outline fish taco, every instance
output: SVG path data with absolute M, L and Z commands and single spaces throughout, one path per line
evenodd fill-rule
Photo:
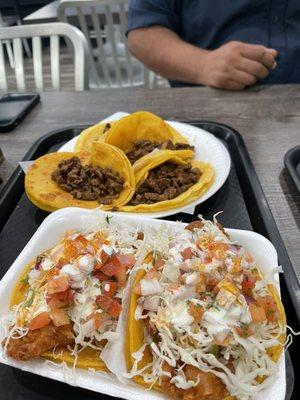
M 135 181 L 132 167 L 127 158 L 118 148 L 101 142 L 94 142 L 91 152 L 81 152 L 73 153 L 69 152 L 53 153 L 43 156 L 36 160 L 29 168 L 26 174 L 25 181 L 25 190 L 30 200 L 40 208 L 50 212 L 65 207 L 72 206 L 86 208 L 95 208 L 101 205 L 104 210 L 109 210 L 127 203 L 134 194 L 135 186 Z
M 123 305 L 123 297 L 128 275 L 136 262 L 141 241 L 135 231 L 128 231 L 122 236 L 119 231 L 107 228 L 83 233 L 69 230 L 54 247 L 38 255 L 34 261 L 25 267 L 14 288 L 11 297 L 11 310 L 1 323 L 6 332 L 5 338 L 2 343 L 5 355 L 21 361 L 42 357 L 58 363 L 64 362 L 80 368 L 93 368 L 97 370 L 106 370 L 106 365 L 100 356 L 108 341 L 116 338 L 118 321 Z
M 245 249 L 231 240 L 225 230 L 219 224 L 203 220 L 192 223 L 175 237 L 167 234 L 158 239 L 157 250 L 153 252 L 153 265 L 146 265 L 137 272 L 133 283 L 127 323 L 125 353 L 128 371 L 127 377 L 132 379 L 140 385 L 160 391 L 171 397 L 186 400 L 219 400 L 250 399 L 272 383 L 278 369 L 277 363 L 282 352 L 286 336 L 286 320 L 283 306 L 275 285 L 270 283 L 271 277 L 264 276 L 259 269 L 259 265 Z

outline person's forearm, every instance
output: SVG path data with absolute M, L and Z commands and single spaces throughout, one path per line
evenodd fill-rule
M 276 65 L 275 57 L 277 56 L 277 51 L 261 45 L 256 45 L 233 41 L 226 43 L 214 50 L 205 50 L 197 47 L 185 42 L 172 31 L 162 27 L 155 26 L 155 27 L 137 29 L 129 32 L 128 39 L 129 48 L 134 55 L 153 71 L 166 78 L 180 81 L 190 83 L 207 85 L 211 87 L 235 90 L 239 90 L 251 85 L 255 84 L 258 79 L 265 78 Z
M 201 84 L 201 65 L 208 51 L 196 47 L 185 42 L 169 29 L 158 27 L 142 28 L 129 32 L 128 39 L 129 48 L 133 55 L 141 61 L 152 70 L 158 74 L 166 78 L 190 83 Z

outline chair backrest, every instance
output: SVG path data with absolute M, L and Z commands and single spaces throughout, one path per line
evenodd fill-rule
M 14 72 L 18 91 L 26 91 L 22 39 L 32 39 L 33 61 L 33 67 L 35 86 L 37 91 L 44 91 L 43 67 L 42 38 L 46 37 L 50 38 L 50 52 L 51 74 L 52 88 L 55 90 L 60 90 L 60 38 L 63 38 L 72 45 L 74 52 L 74 82 L 75 90 L 83 90 L 88 89 L 88 78 L 87 57 L 88 51 L 86 39 L 80 30 L 67 24 L 58 22 L 60 23 L 53 23 L 28 25 L 0 28 L 0 89 L 8 90 L 3 44 L 7 40 L 12 40 L 15 66 Z
M 148 72 L 141 63 L 131 56 L 127 46 L 127 42 L 125 33 L 127 0 L 61 0 L 58 7 L 58 17 L 59 21 L 67 22 L 75 25 L 79 27 L 87 39 L 89 48 L 89 61 L 91 77 L 96 87 L 106 87 L 147 86 L 148 82 Z

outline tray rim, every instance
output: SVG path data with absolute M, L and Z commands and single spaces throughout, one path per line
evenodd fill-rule
M 284 158 L 284 164 L 287 170 L 295 185 L 299 192 L 300 194 L 300 178 L 296 172 L 295 169 L 294 162 L 293 158 L 298 151 L 300 157 L 300 145 L 296 145 L 285 153 Z
M 275 221 L 251 159 L 248 150 L 241 134 L 235 129 L 225 124 L 207 120 L 201 120 L 197 119 L 191 120 L 184 120 L 177 121 L 196 126 L 201 124 L 201 128 L 205 130 L 205 125 L 213 126 L 226 132 L 227 136 L 231 135 L 234 139 L 235 144 L 239 150 L 239 155 L 243 162 L 246 175 L 254 190 L 258 208 L 263 220 L 266 229 L 267 237 L 273 244 L 277 251 L 280 262 L 283 266 L 284 272 L 283 279 L 280 280 L 282 285 L 283 280 L 287 287 L 296 315 L 298 324 L 300 324 L 300 284 Z M 53 130 L 37 139 L 28 150 L 22 160 L 26 161 L 30 160 L 41 145 L 49 138 L 62 132 L 70 130 L 82 130 L 91 125 L 80 124 L 78 125 L 72 125 Z M 22 168 L 18 165 L 0 192 L 0 210 L 8 195 L 15 189 L 14 186 L 23 174 Z M 0 213 L 0 233 L 1 233 L 15 207 L 11 206 L 12 210 L 10 214 L 7 218 L 7 221 L 3 223 L 4 217 Z M 25 190 L 18 190 L 18 201 Z

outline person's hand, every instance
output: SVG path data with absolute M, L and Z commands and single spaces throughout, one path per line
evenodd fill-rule
M 204 56 L 199 73 L 199 83 L 212 87 L 217 88 L 236 90 L 244 89 L 247 86 L 254 85 L 259 78 L 265 78 L 269 73 L 270 69 L 274 69 L 276 65 L 275 57 L 278 55 L 276 50 L 267 48 L 261 45 L 254 45 L 232 41 L 215 50 L 209 51 Z

